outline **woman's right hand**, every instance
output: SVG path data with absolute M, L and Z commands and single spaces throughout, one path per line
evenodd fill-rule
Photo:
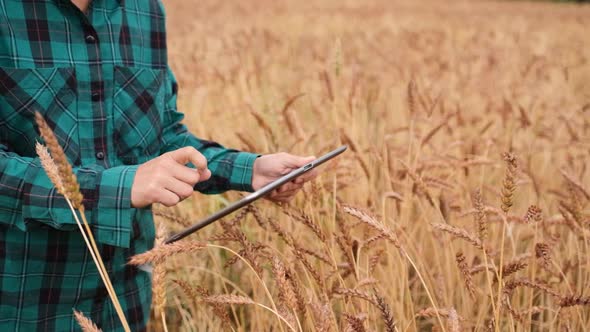
M 207 167 L 207 160 L 200 152 L 193 147 L 188 146 L 166 153 L 145 163 L 140 165 L 137 170 L 132 187 L 131 200 L 133 208 L 142 208 L 155 203 L 160 203 L 168 207 L 176 205 L 181 201 L 192 195 L 195 185 L 200 182 L 208 180 L 211 176 L 211 172 Z M 190 162 L 196 166 L 196 170 L 185 165 Z

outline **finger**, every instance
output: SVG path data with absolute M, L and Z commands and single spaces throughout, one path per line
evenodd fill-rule
M 276 199 L 281 197 L 281 195 L 278 191 L 278 189 L 274 189 L 267 197 L 267 198 L 273 201 L 277 201 L 278 200 Z
M 205 157 L 197 150 L 194 147 L 188 146 L 170 152 L 170 156 L 177 162 L 183 165 L 185 165 L 190 162 L 198 169 L 202 170 L 207 169 L 207 161 Z
M 294 180 L 295 183 L 300 184 L 314 180 L 319 175 L 319 171 L 317 169 L 313 169 L 313 170 L 307 172 L 300 176 Z
M 175 178 L 169 178 L 164 185 L 164 188 L 172 192 L 178 196 L 181 201 L 192 195 L 194 191 L 194 187 L 191 185 L 181 181 Z
M 281 186 L 277 189 L 278 193 L 281 193 L 298 189 L 302 187 L 302 184 L 293 183 L 292 181 Z
M 297 156 L 291 154 L 285 153 L 284 155 L 284 159 L 287 167 L 293 168 L 297 168 L 301 167 L 310 162 L 316 159 L 316 157 L 314 156 L 303 157 Z
M 199 175 L 198 182 L 207 181 L 211 176 L 211 171 L 207 167 L 207 161 L 205 157 L 197 150 L 193 147 L 189 146 L 170 152 L 170 157 L 176 162 L 182 165 L 185 165 L 190 162 L 197 168 Z
M 200 177 L 199 182 L 202 182 L 210 179 L 212 175 L 211 171 L 207 168 L 208 169 L 200 169 L 198 170 Z
M 287 197 L 296 195 L 300 190 L 300 188 L 296 188 L 298 189 L 295 189 L 287 191 L 280 193 L 277 194 L 277 197 Z
M 304 185 L 304 183 L 292 183 L 291 186 L 283 191 L 282 192 L 282 193 L 294 191 L 298 191 L 302 189 Z
M 168 165 L 167 166 L 173 177 L 180 181 L 193 186 L 201 180 L 201 173 L 197 170 L 180 164 L 175 162 L 173 162 Z
M 303 188 L 304 183 L 291 183 L 284 185 L 280 188 L 278 188 L 283 190 L 279 190 L 279 193 L 282 194 L 287 193 L 285 192 L 298 191 L 302 189 L 300 188 Z
M 162 204 L 167 207 L 171 207 L 174 206 L 180 202 L 180 197 L 174 193 L 168 190 L 161 190 L 158 194 L 158 200 L 157 202 Z
M 265 199 L 269 200 L 273 202 L 288 202 L 285 198 L 281 197 L 276 194 L 270 194 L 270 195 L 265 198 Z
M 296 190 L 286 193 L 279 193 L 275 190 L 265 198 L 267 199 L 274 202 L 285 203 L 289 203 L 294 197 L 298 190 Z
M 286 183 L 288 184 L 285 184 L 276 189 L 277 194 L 280 194 L 291 189 L 294 184 L 290 183 Z
M 274 194 L 276 195 L 270 196 L 274 199 L 280 199 L 291 198 L 295 196 L 301 189 L 301 187 L 300 187 L 287 191 Z

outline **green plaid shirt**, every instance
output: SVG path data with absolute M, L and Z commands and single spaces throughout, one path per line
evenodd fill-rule
M 88 218 L 127 318 L 134 332 L 145 329 L 151 301 L 151 279 L 148 273 L 125 264 L 129 257 L 152 248 L 155 234 L 151 210 L 130 208 L 131 188 L 138 165 L 166 152 L 193 145 L 207 157 L 213 175 L 210 180 L 195 187 L 201 192 L 217 193 L 232 189 L 251 191 L 252 166 L 256 155 L 226 149 L 216 143 L 195 138 L 180 122 L 184 116 L 176 110 L 177 84 L 168 66 L 164 15 L 161 3 L 156 0 L 93 0 L 86 16 L 67 0 L 0 0 L 0 331 L 70 331 L 79 329 L 71 313 L 73 308 L 83 312 L 107 332 L 122 329 L 110 300 L 64 199 L 58 194 L 41 167 L 33 146 L 39 138 L 34 122 L 34 111 L 42 112 L 75 168 L 85 200 Z

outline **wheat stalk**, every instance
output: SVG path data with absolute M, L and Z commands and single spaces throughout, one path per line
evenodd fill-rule
M 358 281 L 355 287 L 356 288 L 360 288 L 377 284 L 379 283 L 379 280 L 378 280 L 374 278 L 370 277 L 369 278 L 365 278 Z
M 314 327 L 317 332 L 332 332 L 332 323 L 330 319 L 332 316 L 329 306 L 326 304 L 321 304 L 317 302 L 312 302 L 311 305 L 314 321 Z
M 407 88 L 407 103 L 409 112 L 411 116 L 415 115 L 417 112 L 417 100 L 416 102 L 418 92 L 417 91 L 417 86 L 416 82 L 413 79 L 409 81 Z
M 346 205 L 342 205 L 342 210 L 346 213 L 353 216 L 363 223 L 376 230 L 390 241 L 392 244 L 398 248 L 401 248 L 398 238 L 395 236 L 394 232 L 389 229 L 366 212 L 358 208 Z
M 229 252 L 236 256 L 241 260 L 253 271 L 255 276 L 262 286 L 264 290 L 270 301 L 273 309 L 267 308 L 277 314 L 278 317 L 289 325 L 289 323 L 285 321 L 285 319 L 278 315 L 278 311 L 274 301 L 270 292 L 268 288 L 256 270 L 245 258 L 235 251 L 227 247 L 216 245 L 211 244 L 207 244 L 207 247 L 212 248 L 216 248 L 228 251 Z M 281 324 L 280 328 L 283 329 Z
M 504 290 L 507 294 L 511 294 L 516 287 L 526 287 L 539 290 L 552 296 L 556 298 L 562 298 L 561 294 L 555 290 L 542 283 L 541 283 L 524 278 L 519 278 L 508 281 L 505 286 Z
M 152 209 L 154 215 L 161 217 L 165 219 L 173 222 L 185 227 L 188 227 L 192 225 L 192 221 L 191 221 L 187 218 L 174 213 L 168 210 L 166 210 L 160 207 L 154 206 Z
M 332 290 L 333 293 L 347 297 L 350 297 L 359 298 L 371 303 L 371 304 L 375 305 L 377 304 L 375 300 L 374 295 L 370 293 L 355 289 L 347 288 L 339 288 L 339 287 Z
M 166 268 L 163 261 L 157 261 L 153 263 L 152 278 L 152 290 L 154 306 L 154 311 L 156 315 L 161 317 L 163 327 L 165 332 L 168 332 L 165 309 L 166 305 Z M 166 235 L 166 228 L 162 223 L 157 227 L 155 247 L 159 247 L 162 246 Z
M 233 294 L 222 294 L 220 295 L 210 295 L 202 298 L 202 300 L 209 303 L 230 304 L 256 304 L 256 302 L 251 299 L 247 297 Z
M 466 241 L 475 247 L 479 249 L 484 249 L 483 245 L 480 239 L 474 235 L 465 230 L 461 228 L 456 227 L 446 224 L 436 223 L 431 225 L 436 229 L 446 232 L 458 238 L 460 238 Z
M 473 283 L 472 277 L 467 264 L 465 260 L 465 257 L 462 252 L 458 252 L 456 255 L 456 261 L 460 271 L 465 283 L 465 286 L 469 293 L 472 299 L 475 299 L 475 287 Z
M 429 307 L 431 308 L 425 308 L 421 310 L 418 311 L 415 315 L 415 317 L 431 318 L 435 318 L 438 314 L 439 315 L 448 319 L 451 315 L 452 308 L 450 309 L 446 309 L 442 308 L 438 309 L 433 308 Z M 464 318 L 457 314 L 457 319 L 460 321 L 465 321 L 465 318 Z
M 278 288 L 280 301 L 288 308 L 294 310 L 299 307 L 298 298 L 297 294 L 293 287 L 293 285 L 290 281 L 285 267 L 278 257 L 274 256 L 272 260 L 272 269 L 275 276 L 276 281 Z M 299 321 L 295 316 L 293 320 L 298 326 L 302 326 Z
M 385 300 L 386 299 L 382 296 L 375 290 L 375 294 L 374 297 L 376 304 L 375 304 L 379 310 L 381 314 L 382 319 L 385 325 L 385 331 L 390 332 L 397 332 L 397 330 L 393 317 L 392 313 L 389 306 Z
M 210 296 L 209 292 L 205 289 L 201 287 L 192 287 L 185 282 L 181 280 L 173 280 L 183 291 L 189 298 L 196 300 L 202 297 L 206 297 Z M 211 302 L 213 303 L 209 303 L 211 306 L 215 315 L 220 319 L 224 327 L 228 329 L 231 327 L 229 314 L 223 307 L 221 303 Z
M 46 143 L 51 155 L 43 148 L 39 145 L 36 146 L 43 167 L 48 176 L 58 190 L 65 198 L 67 203 L 78 226 L 82 236 L 105 286 L 125 331 L 130 332 L 130 328 L 105 267 L 99 250 L 98 249 L 92 232 L 85 217 L 85 211 L 83 203 L 83 199 L 77 179 L 68 161 L 62 148 L 59 144 L 53 132 L 39 112 L 35 112 L 35 119 L 41 136 Z M 79 212 L 84 225 L 84 230 L 76 212 L 76 208 Z
M 279 293 L 279 297 L 282 302 L 289 307 L 293 308 L 297 307 L 297 301 L 295 293 L 287 279 L 285 267 L 278 257 L 274 256 L 272 260 L 272 269 L 277 285 Z
M 315 223 L 309 215 L 307 215 L 302 211 L 296 211 L 292 208 L 283 208 L 281 211 L 292 218 L 302 223 L 313 231 L 313 233 L 317 236 L 320 241 L 324 242 L 326 241 L 326 237 L 324 233 L 320 227 Z
M 231 294 L 222 294 L 218 295 L 210 295 L 202 298 L 203 301 L 207 303 L 229 304 L 246 305 L 256 305 L 261 307 L 271 312 L 287 325 L 289 329 L 296 332 L 297 331 L 290 323 L 286 318 L 279 314 L 279 312 L 260 303 L 254 301 L 248 297 Z
M 157 246 L 150 250 L 144 253 L 135 255 L 129 259 L 128 264 L 137 266 L 146 264 L 151 263 L 159 263 L 167 258 L 172 256 L 176 254 L 184 253 L 188 253 L 200 250 L 206 247 L 206 244 L 195 242 L 178 241 L 168 244 L 164 244 Z
M 563 176 L 569 183 L 580 191 L 585 196 L 587 200 L 590 200 L 590 192 L 586 190 L 582 184 L 571 175 L 564 170 L 565 169 L 560 169 L 560 171 Z
M 503 217 L 502 229 L 500 245 L 500 268 L 497 276 L 498 284 L 496 310 L 495 316 L 496 328 L 496 332 L 498 332 L 499 326 L 501 297 L 503 284 L 504 270 L 504 244 L 507 222 L 506 217 L 510 208 L 513 204 L 513 194 L 515 190 L 516 173 L 518 166 L 515 155 L 509 152 L 503 153 L 503 158 L 506 163 L 506 168 L 505 175 L 501 192 L 501 202 L 502 200 L 501 208 L 505 215 Z
M 342 205 L 343 211 L 355 217 L 366 224 L 382 233 L 397 247 L 412 266 L 416 272 L 423 286 L 432 305 L 436 308 L 436 305 L 432 296 L 420 271 L 414 261 L 401 246 L 397 238 L 392 231 L 388 229 L 368 214 L 360 209 L 351 207 L 346 205 Z M 440 317 L 437 318 L 442 327 L 442 321 Z

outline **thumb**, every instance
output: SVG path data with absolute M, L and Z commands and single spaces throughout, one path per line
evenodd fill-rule
M 311 162 L 317 158 L 314 156 L 309 156 L 305 157 L 290 155 L 290 157 L 288 160 L 289 166 L 294 167 L 296 168 L 301 167 L 310 162 Z
M 207 169 L 207 161 L 205 157 L 193 147 L 187 146 L 170 152 L 170 156 L 178 163 L 185 165 L 189 162 L 193 163 L 193 164 L 197 169 L 202 170 Z

